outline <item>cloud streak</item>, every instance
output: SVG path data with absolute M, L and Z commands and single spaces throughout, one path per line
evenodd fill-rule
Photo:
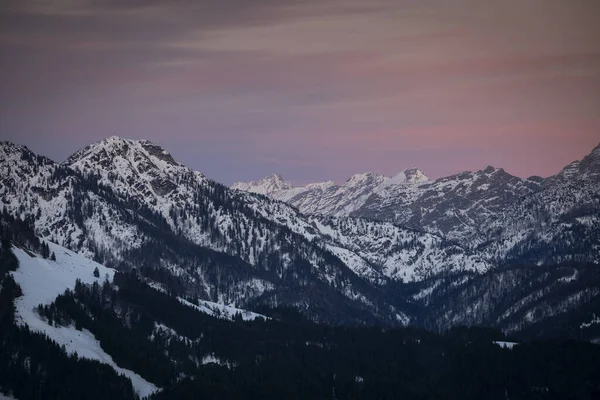
M 600 28 L 594 18 L 600 14 L 600 3 L 581 0 L 434 1 L 348 1 L 334 0 L 291 2 L 249 0 L 205 1 L 112 1 L 103 0 L 24 1 L 4 0 L 0 18 L 0 136 L 22 143 L 60 160 L 79 147 L 112 134 L 156 140 L 189 165 L 224 183 L 279 172 L 296 181 L 342 179 L 367 169 L 392 175 L 405 167 L 418 166 L 434 176 L 496 164 L 522 176 L 554 174 L 565 163 L 580 157 L 600 141 L 600 44 Z

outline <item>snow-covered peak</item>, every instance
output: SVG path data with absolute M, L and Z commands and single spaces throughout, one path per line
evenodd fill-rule
M 100 176 L 103 183 L 116 183 L 120 192 L 129 192 L 134 195 L 151 196 L 163 196 L 170 193 L 176 189 L 178 181 L 191 174 L 199 181 L 203 181 L 204 177 L 201 173 L 192 171 L 188 168 L 176 162 L 170 154 L 158 145 L 146 140 L 132 140 L 113 136 L 93 144 L 73 154 L 64 164 L 69 167 L 84 173 L 90 173 Z
M 259 194 L 268 195 L 274 192 L 283 190 L 287 190 L 293 188 L 293 185 L 284 179 L 281 175 L 277 174 L 273 174 L 257 181 L 245 182 L 238 182 L 234 183 L 231 187 L 233 189 L 241 190 Z
M 402 184 L 410 184 L 417 185 L 425 182 L 429 180 L 422 170 L 415 168 L 407 169 L 402 171 L 395 176 L 386 181 L 385 184 L 386 186 Z
M 92 144 L 78 151 L 66 160 L 66 164 L 74 166 L 83 164 L 83 160 L 89 160 L 94 162 L 109 163 L 115 158 L 120 157 L 129 158 L 134 162 L 146 157 L 159 166 L 162 164 L 173 165 L 179 165 L 168 152 L 161 147 L 147 140 L 135 140 L 123 138 L 116 136 L 112 136 L 100 141 Z
M 565 179 L 569 180 L 576 176 L 579 173 L 581 161 L 574 161 L 563 168 L 559 174 L 559 176 Z
M 28 151 L 27 147 L 9 142 L 7 141 L 0 141 L 0 155 L 5 159 L 10 156 L 13 155 L 19 154 L 19 155 L 25 151 Z
M 45 157 L 37 155 L 30 150 L 25 146 L 3 141 L 0 144 L 0 194 L 5 185 L 20 184 L 24 188 L 30 185 L 35 185 L 40 183 L 32 177 L 39 175 L 48 175 L 51 173 L 50 169 L 56 167 L 56 163 Z
M 33 162 L 40 164 L 45 164 L 54 163 L 50 159 L 33 153 L 30 149 L 23 145 L 15 144 L 11 142 L 5 141 L 0 141 L 0 160 L 6 163 L 16 164 L 22 162 L 26 163 Z
M 491 166 L 488 166 L 488 167 L 481 171 L 478 171 L 484 174 L 489 176 L 498 173 L 505 173 L 505 171 L 503 168 L 499 168 Z
M 580 161 L 575 161 L 567 165 L 557 174 L 547 179 L 546 186 L 552 185 L 562 181 L 574 181 L 582 179 L 597 179 L 600 175 L 600 144 L 592 150 L 593 151 Z
M 354 187 L 368 185 L 373 185 L 373 184 L 377 185 L 382 183 L 390 178 L 383 175 L 371 172 L 365 172 L 367 173 L 354 174 L 351 178 L 347 180 L 344 186 L 349 187 Z
M 338 185 L 333 181 L 329 180 L 323 182 L 311 183 L 305 186 L 304 188 L 311 190 L 319 190 L 324 191 L 328 190 L 332 188 L 337 188 Z
M 596 176 L 600 175 L 600 144 L 594 148 L 591 153 L 582 160 L 580 164 L 580 170 L 585 177 Z

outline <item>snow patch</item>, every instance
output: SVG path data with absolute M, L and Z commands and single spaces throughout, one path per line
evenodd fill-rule
M 67 289 L 74 289 L 76 280 L 80 279 L 84 284 L 90 284 L 95 281 L 100 283 L 107 278 L 113 280 L 115 271 L 48 241 L 50 251 L 55 253 L 57 262 L 33 256 L 19 248 L 13 247 L 13 251 L 19 262 L 19 268 L 12 273 L 14 279 L 20 286 L 24 294 L 15 300 L 17 323 L 28 326 L 31 331 L 42 333 L 46 335 L 60 346 L 64 345 L 68 354 L 76 353 L 79 357 L 97 360 L 114 368 L 117 373 L 124 375 L 130 379 L 135 390 L 140 396 L 145 397 L 157 391 L 157 387 L 132 371 L 120 368 L 102 348 L 92 333 L 86 330 L 78 331 L 73 326 L 65 327 L 51 326 L 36 313 L 35 308 L 40 304 L 49 304 Z M 97 279 L 93 273 L 96 267 L 100 273 Z
M 596 314 L 593 314 L 593 319 L 588 323 L 583 323 L 580 325 L 580 329 L 583 329 L 591 327 L 593 325 L 600 324 L 600 317 L 597 317 Z
M 241 309 L 221 304 L 203 300 L 199 300 L 199 305 L 197 305 L 179 297 L 179 301 L 186 306 L 192 307 L 201 312 L 217 318 L 232 320 L 239 314 L 244 321 L 252 321 L 258 318 L 265 319 L 269 319 L 266 316 L 246 310 Z
M 514 342 L 500 341 L 494 341 L 493 343 L 500 346 L 500 347 L 508 349 L 512 349 L 514 346 L 518 344 L 519 343 Z
M 202 366 L 203 365 L 214 364 L 221 366 L 225 366 L 230 369 L 235 367 L 238 364 L 225 360 L 223 360 L 217 357 L 213 354 L 208 354 L 203 357 L 201 361 Z

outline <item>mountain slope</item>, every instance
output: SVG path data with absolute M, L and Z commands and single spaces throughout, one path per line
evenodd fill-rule
M 49 292 L 71 284 L 63 278 L 78 276 L 87 283 L 78 282 L 37 312 L 36 318 L 49 322 L 47 326 L 60 331 L 69 330 L 99 341 L 100 345 L 87 342 L 85 350 L 94 349 L 163 388 L 150 399 L 195 398 L 330 398 L 384 398 L 400 396 L 407 399 L 450 397 L 471 399 L 536 397 L 542 390 L 559 398 L 596 398 L 600 373 L 597 367 L 599 348 L 593 344 L 568 340 L 528 340 L 517 344 L 495 329 L 458 327 L 440 335 L 413 328 L 393 329 L 320 325 L 309 322 L 291 310 L 264 308 L 273 317 L 246 322 L 237 317 L 232 321 L 200 312 L 157 284 L 133 271 L 124 272 L 114 271 L 113 280 L 98 284 L 91 269 L 97 267 L 110 275 L 112 271 L 52 244 L 47 250 L 25 223 L 2 213 L 0 220 L 0 342 L 0 391 L 24 400 L 41 398 L 136 399 L 129 380 L 116 374 L 111 367 L 82 358 L 69 357 L 65 354 L 70 341 L 62 348 L 48 339 L 32 333 L 25 327 L 17 327 L 7 310 L 31 295 L 47 301 Z M 598 319 L 586 308 L 578 317 L 576 326 L 586 332 Z M 566 286 L 580 280 L 565 271 L 558 271 Z M 532 267 L 535 282 L 557 280 L 537 275 L 539 268 Z M 13 274 L 25 276 L 23 291 L 12 279 Z M 482 286 L 490 285 L 489 275 L 485 274 L 478 277 Z M 464 286 L 449 284 L 447 290 L 465 291 Z M 29 280 L 35 283 L 36 292 L 28 290 Z M 48 252 L 55 253 L 56 261 L 45 258 Z M 504 271 L 502 282 L 510 278 L 510 271 Z M 13 252 L 19 253 L 16 264 Z M 510 340 L 512 346 L 501 345 Z M 516 278 L 506 286 L 515 285 Z
M 463 173 L 423 183 L 415 187 L 403 184 L 392 184 L 373 194 L 360 209 L 354 211 L 353 215 L 362 216 L 384 221 L 388 221 L 442 235 L 452 240 L 456 240 L 465 245 L 470 245 L 477 240 L 478 229 L 510 204 L 539 189 L 537 183 L 512 176 L 501 169 L 490 167 L 482 171 Z
M 3 143 L 0 149 L 6 156 L 0 166 L 3 172 L 0 190 L 6 212 L 29 221 L 41 236 L 113 267 L 124 269 L 136 268 L 171 285 L 172 289 L 212 302 L 250 306 L 254 304 L 288 304 L 304 310 L 318 320 L 347 321 L 409 321 L 404 301 L 380 288 L 403 275 L 404 270 L 432 263 L 419 258 L 444 252 L 445 243 L 438 243 L 426 254 L 414 254 L 411 260 L 398 255 L 393 269 L 383 263 L 383 253 L 404 252 L 391 241 L 386 245 L 377 245 L 381 256 L 361 254 L 339 235 L 326 241 L 316 221 L 297 212 L 294 208 L 258 195 L 228 189 L 179 164 L 164 150 L 146 141 L 135 141 L 113 137 L 80 150 L 61 165 L 37 156 L 21 146 Z M 453 251 L 464 256 L 445 258 L 447 271 L 473 264 L 462 249 L 454 247 Z M 348 218 L 345 225 L 362 225 L 361 220 Z M 421 279 L 428 274 L 409 273 L 409 279 Z M 412 236 L 426 235 L 413 232 Z
M 383 178 L 376 184 L 360 183 L 359 198 L 332 183 L 325 186 L 327 190 L 315 190 L 313 186 L 323 188 L 321 183 L 298 188 L 266 192 L 270 197 L 288 202 L 306 213 L 326 216 L 345 215 L 390 223 L 431 233 L 457 243 L 463 248 L 478 254 L 489 263 L 496 265 L 515 263 L 555 264 L 564 262 L 599 263 L 598 249 L 600 245 L 598 226 L 600 182 L 600 144 L 588 156 L 565 167 L 559 174 L 545 179 L 537 177 L 524 179 L 510 175 L 502 169 L 491 167 L 475 172 L 466 172 L 429 181 L 419 170 L 408 170 L 393 178 Z M 331 197 L 328 190 L 337 195 Z M 294 191 L 299 195 L 288 195 Z M 254 190 L 250 185 L 246 190 Z
M 567 166 L 558 174 L 545 180 L 540 190 L 511 205 L 501 214 L 482 229 L 486 242 L 482 244 L 481 250 L 487 254 L 487 258 L 493 258 L 507 262 L 519 261 L 545 265 L 569 262 L 600 264 L 600 145 L 580 162 L 575 162 Z
M 277 200 L 283 201 L 294 206 L 306 214 L 337 215 L 346 215 L 362 205 L 366 199 L 374 189 L 390 178 L 369 172 L 355 175 L 343 184 L 339 185 L 331 181 L 310 184 L 305 186 L 294 187 L 288 182 L 275 181 L 274 177 L 281 177 L 276 174 L 258 181 L 245 183 L 241 182 L 234 183 L 231 187 L 234 189 L 263 194 Z
M 425 295 L 432 291 L 427 282 L 442 278 L 464 283 L 496 269 L 500 265 L 598 262 L 598 189 L 596 152 L 555 179 L 522 180 L 495 168 L 430 181 L 418 170 L 408 170 L 391 179 L 367 174 L 353 178 L 336 190 L 351 194 L 344 206 L 364 202 L 352 215 L 368 209 L 370 220 L 359 217 L 328 217 L 307 215 L 284 203 L 241 190 L 231 190 L 176 162 L 165 150 L 149 142 L 112 137 L 82 149 L 61 165 L 36 155 L 24 147 L 5 143 L 0 144 L 0 198 L 5 213 L 25 219 L 40 236 L 119 270 L 135 270 L 181 296 L 235 307 L 292 306 L 317 321 L 340 323 L 368 323 L 405 324 L 418 319 Z M 403 283 L 417 284 L 419 294 L 407 291 Z M 388 218 L 408 225 L 382 221 Z M 333 206 L 336 196 L 327 199 Z
M 148 382 L 134 372 L 120 367 L 113 361 L 112 357 L 103 350 L 93 334 L 86 330 L 78 330 L 73 326 L 62 326 L 54 325 L 40 316 L 37 311 L 38 305 L 48 305 L 54 301 L 56 297 L 68 289 L 73 290 L 78 279 L 82 282 L 88 284 L 95 282 L 101 282 L 105 279 L 113 280 L 114 271 L 52 243 L 48 243 L 51 251 L 56 256 L 56 261 L 45 259 L 24 249 L 14 248 L 13 251 L 19 262 L 19 268 L 12 274 L 16 282 L 22 289 L 23 295 L 15 300 L 17 323 L 26 324 L 30 330 L 44 334 L 59 345 L 64 347 L 68 354 L 75 354 L 79 357 L 98 361 L 110 365 L 117 373 L 122 374 L 131 380 L 135 391 L 142 397 L 148 396 L 157 390 L 156 386 Z M 98 277 L 93 276 L 95 267 L 100 271 Z
M 257 181 L 245 182 L 238 182 L 234 183 L 231 187 L 233 189 L 246 191 L 259 194 L 268 195 L 280 191 L 291 189 L 293 188 L 292 184 L 284 180 L 282 176 L 277 174 L 272 175 Z
M 355 175 L 342 185 L 337 185 L 332 182 L 319 183 L 288 189 L 289 183 L 280 186 L 268 183 L 269 179 L 256 182 L 234 184 L 232 188 L 264 194 L 272 198 L 286 202 L 298 208 L 302 213 L 329 216 L 355 216 L 393 223 L 444 236 L 452 240 L 458 240 L 464 245 L 473 245 L 473 240 L 477 241 L 478 229 L 481 224 L 487 223 L 494 215 L 522 197 L 540 190 L 540 182 L 515 177 L 500 169 L 489 167 L 483 171 L 463 173 L 431 181 L 420 169 L 405 170 L 390 178 L 370 173 Z

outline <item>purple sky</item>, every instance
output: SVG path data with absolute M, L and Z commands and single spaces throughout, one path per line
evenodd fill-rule
M 165 147 L 181 162 L 223 183 L 260 178 L 275 171 L 295 183 L 333 179 L 341 182 L 356 172 L 372 171 L 391 175 L 415 165 L 433 177 L 495 165 L 521 176 L 554 174 L 570 161 L 584 157 L 600 140 L 600 1 L 588 0 L 306 0 L 302 1 L 258 0 L 171 1 L 137 0 L 0 0 L 0 138 L 23 144 L 60 162 L 80 147 L 112 135 L 149 139 Z

